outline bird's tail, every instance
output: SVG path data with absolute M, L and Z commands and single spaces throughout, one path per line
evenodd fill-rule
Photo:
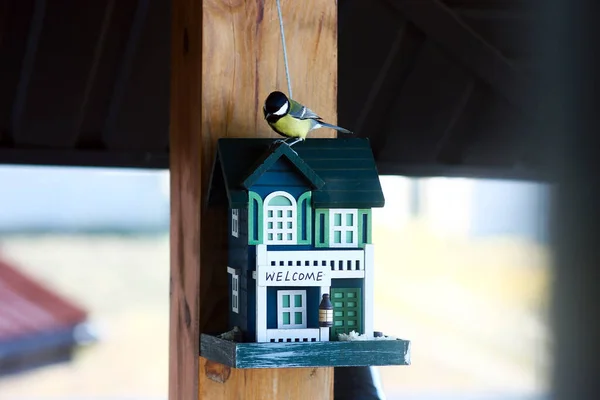
M 338 131 L 344 133 L 349 134 L 353 134 L 353 132 L 341 127 L 330 124 L 323 122 L 319 122 L 319 125 L 322 127 L 330 128 Z

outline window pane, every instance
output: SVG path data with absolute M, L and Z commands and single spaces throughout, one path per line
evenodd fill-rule
M 268 222 L 268 229 L 273 229 L 273 222 Z
M 284 312 L 283 315 L 283 324 L 285 325 L 289 325 L 290 323 L 290 312 Z
M 273 217 L 273 212 L 274 211 L 270 210 L 268 212 L 268 217 L 271 218 Z
M 302 307 L 302 295 L 295 295 L 294 298 L 294 306 L 297 307 Z
M 288 210 L 287 213 L 287 217 L 290 218 L 292 217 L 292 210 Z
M 346 231 L 346 243 L 352 243 L 354 242 L 353 237 L 353 232 L 351 231 Z
M 290 200 L 286 197 L 282 196 L 276 196 L 269 201 L 269 205 L 272 206 L 291 206 L 292 204 Z
M 282 233 L 278 233 L 277 235 L 277 239 L 278 241 L 282 241 L 283 240 L 283 236 Z
M 290 229 L 292 229 L 292 222 L 288 222 L 287 224 L 287 228 Z
M 268 240 L 271 241 L 273 240 L 273 235 L 274 234 L 270 233 L 266 236 L 268 236 Z
M 295 312 L 295 324 L 302 324 L 302 312 Z
M 336 298 L 341 298 L 343 297 L 343 293 L 341 292 L 337 292 L 333 294 L 333 297 Z
M 292 235 L 293 234 L 289 233 L 287 235 L 287 240 L 290 241 L 292 240 Z
M 347 307 L 356 307 L 356 302 L 347 302 Z
M 348 311 L 347 314 L 348 317 L 354 317 L 356 316 L 356 312 L 354 311 Z
M 282 229 L 283 227 L 283 222 L 278 222 L 277 225 L 277 229 Z
M 277 210 L 277 215 L 280 219 L 283 215 L 283 211 L 281 210 Z
M 282 298 L 283 307 L 288 308 L 290 307 L 290 295 L 283 295 Z
M 341 232 L 339 231 L 335 231 L 334 234 L 334 243 L 338 244 L 341 243 Z
M 334 325 L 337 326 L 343 326 L 343 321 L 341 320 L 336 320 L 335 322 L 334 320 Z
M 354 298 L 356 294 L 353 292 L 348 292 L 347 295 L 348 298 Z
M 348 214 L 346 214 L 346 226 L 353 226 L 354 224 L 354 223 L 353 219 L 354 215 L 350 213 Z
M 351 320 L 347 321 L 347 326 L 355 326 L 355 321 Z
M 342 317 L 344 316 L 344 312 L 342 311 L 335 311 L 334 314 L 335 317 Z
M 335 213 L 334 216 L 334 226 L 341 226 L 341 213 Z

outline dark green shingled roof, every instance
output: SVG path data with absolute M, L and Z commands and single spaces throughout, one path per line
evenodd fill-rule
M 282 157 L 287 157 L 313 187 L 312 201 L 315 208 L 367 208 L 384 206 L 384 198 L 371 148 L 368 139 L 361 138 L 311 139 L 295 144 L 293 148 L 297 155 L 285 146 L 270 147 L 275 139 L 222 138 L 218 140 L 217 153 L 211 179 L 209 202 L 214 203 L 225 201 L 224 193 L 231 208 L 246 208 L 248 201 L 247 188 L 251 186 L 269 166 Z

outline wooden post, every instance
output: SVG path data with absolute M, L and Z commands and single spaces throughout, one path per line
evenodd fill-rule
M 282 399 L 333 398 L 333 368 L 242 370 L 231 369 L 199 357 L 199 332 L 214 332 L 224 329 L 227 311 L 225 221 L 224 209 L 204 210 L 204 202 L 217 139 L 221 137 L 275 137 L 262 118 L 262 103 L 270 91 L 278 89 L 287 93 L 276 5 L 276 0 L 203 0 L 172 0 L 171 99 L 170 145 L 171 153 L 171 290 L 169 399 Z M 329 122 L 336 123 L 337 69 L 337 6 L 335 0 L 281 0 L 294 98 L 308 106 Z M 323 129 L 311 137 L 334 137 L 332 131 Z

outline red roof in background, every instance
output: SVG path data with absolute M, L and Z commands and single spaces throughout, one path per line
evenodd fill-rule
M 67 328 L 85 321 L 87 317 L 87 312 L 43 285 L 43 284 L 26 275 L 4 260 L 0 259 L 0 342 L 27 335 Z

